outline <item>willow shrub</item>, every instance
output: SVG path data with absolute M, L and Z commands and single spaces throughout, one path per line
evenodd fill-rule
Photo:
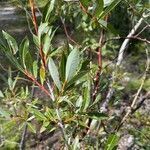
M 72 44 L 68 41 L 61 46 L 54 47 L 52 42 L 56 34 L 60 27 L 53 26 L 54 22 L 60 18 L 65 19 L 65 15 L 73 15 L 69 18 L 78 18 L 80 22 L 79 27 L 83 28 L 86 33 L 86 36 L 94 30 L 98 29 L 112 31 L 106 20 L 106 16 L 119 4 L 121 0 L 113 0 L 109 1 L 101 0 L 96 1 L 82 0 L 79 2 L 68 2 L 56 0 L 51 0 L 45 7 L 39 24 L 36 20 L 35 11 L 33 1 L 30 1 L 30 6 L 32 10 L 32 18 L 35 34 L 31 34 L 33 40 L 32 47 L 30 40 L 26 36 L 19 45 L 13 37 L 3 30 L 3 41 L 0 45 L 0 48 L 12 65 L 8 71 L 8 77 L 7 81 L 8 87 L 2 92 L 0 92 L 1 100 L 0 114 L 1 130 L 1 141 L 2 147 L 13 148 L 22 147 L 21 139 L 23 139 L 26 146 L 30 147 L 30 140 L 26 138 L 27 135 L 37 137 L 39 135 L 61 131 L 60 135 L 60 139 L 61 146 L 67 149 L 83 149 L 81 148 L 90 149 L 101 148 L 107 150 L 111 150 L 116 148 L 119 138 L 118 134 L 115 132 L 105 132 L 105 124 L 114 131 L 115 126 L 113 127 L 109 124 L 113 117 L 100 111 L 99 106 L 104 99 L 105 92 L 108 88 L 109 81 L 107 80 L 108 76 L 106 72 L 100 72 L 102 66 L 96 62 L 96 58 L 92 59 L 86 54 L 89 53 L 95 55 L 100 46 L 98 42 L 94 41 L 88 41 L 88 37 L 77 45 L 76 43 Z M 34 98 L 34 91 L 37 88 L 44 93 L 42 98 Z M 28 134 L 24 137 L 22 133 L 25 126 Z M 29 82 L 21 81 L 19 80 L 25 79 L 31 82 L 32 86 Z M 17 69 L 17 73 L 12 71 L 11 68 Z M 73 12 L 69 12 L 72 10 L 76 10 Z M 90 43 L 87 45 L 87 41 Z

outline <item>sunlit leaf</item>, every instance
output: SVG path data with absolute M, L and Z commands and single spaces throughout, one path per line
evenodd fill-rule
M 79 51 L 77 49 L 73 49 L 69 55 L 67 59 L 66 68 L 66 81 L 68 82 L 72 79 L 75 74 L 77 70 L 80 59 L 79 56 Z
M 48 67 L 50 74 L 54 82 L 59 90 L 61 90 L 61 84 L 58 70 L 52 58 L 49 58 Z
M 42 34 L 46 32 L 47 31 L 48 23 L 43 23 L 39 26 L 38 31 L 39 44 L 42 44 L 40 43 Z
M 14 38 L 4 31 L 2 31 L 3 35 L 7 41 L 8 44 L 11 49 L 13 54 L 16 54 L 18 50 L 18 46 L 16 40 Z
M 42 66 L 41 65 L 40 72 L 40 79 L 42 86 L 45 80 L 45 74 L 46 76 L 45 68 Z
M 49 35 L 47 33 L 44 38 L 43 51 L 47 56 L 47 54 L 51 46 L 51 39 Z
M 37 78 L 38 70 L 38 65 L 37 61 L 34 61 L 33 64 L 33 74 L 35 78 Z

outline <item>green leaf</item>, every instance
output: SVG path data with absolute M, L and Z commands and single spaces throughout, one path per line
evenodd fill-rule
M 40 79 L 42 86 L 45 80 L 45 67 L 44 69 L 41 65 L 40 72 Z
M 94 13 L 95 17 L 99 17 L 99 16 L 103 10 L 104 4 L 103 0 L 98 0 L 96 1 L 96 5 L 97 5 Z
M 49 35 L 47 33 L 44 38 L 43 51 L 45 54 L 46 56 L 51 46 L 51 39 Z
M 14 38 L 4 31 L 2 31 L 4 38 L 6 39 L 10 49 L 11 49 L 13 54 L 16 54 L 18 50 L 18 48 L 16 40 Z
M 68 82 L 72 79 L 75 74 L 77 70 L 80 59 L 79 56 L 79 51 L 77 49 L 73 49 L 69 55 L 67 59 L 66 68 L 66 81 Z
M 39 110 L 31 108 L 29 108 L 29 111 L 39 120 L 43 121 L 47 119 L 45 116 L 45 115 L 42 114 Z
M 32 59 L 30 52 L 29 54 L 29 50 L 26 56 L 26 65 L 27 69 L 31 74 L 33 70 L 32 71 L 33 63 L 33 57 Z
M 105 146 L 104 150 L 114 150 L 115 146 L 117 146 L 119 139 L 119 138 L 116 134 L 113 134 L 109 135 L 109 136 L 105 145 Z
M 68 88 L 73 85 L 73 84 L 79 80 L 85 75 L 89 72 L 88 70 L 86 71 L 79 71 L 77 75 L 76 75 L 70 80 L 66 86 L 66 88 Z
M 83 97 L 84 95 L 83 100 L 83 112 L 86 111 L 87 108 L 89 107 L 91 99 L 91 86 L 90 79 L 87 79 L 87 85 L 83 91 Z
M 37 78 L 38 70 L 38 65 L 37 61 L 34 61 L 33 64 L 33 74 L 35 78 Z
M 63 82 L 65 79 L 65 73 L 66 69 L 65 66 L 66 68 L 66 63 L 67 59 L 65 54 L 64 51 L 63 51 L 60 64 L 60 75 Z
M 101 19 L 98 20 L 98 21 L 100 24 L 101 25 L 106 29 L 107 29 L 107 22 Z
M 108 5 L 103 12 L 102 14 L 101 12 L 100 18 L 104 17 L 105 16 L 117 6 L 121 1 L 122 0 L 113 0 L 112 2 L 108 4 L 107 2 L 107 6 Z M 104 1 L 104 3 L 105 3 L 105 2 Z
M 34 133 L 36 133 L 36 129 L 35 126 L 28 122 L 27 123 L 27 124 L 29 128 L 30 131 Z
M 40 46 L 38 36 L 37 36 L 33 34 L 32 33 L 33 39 L 33 41 L 35 45 L 39 48 Z
M 90 113 L 85 113 L 83 114 L 90 118 L 97 120 L 104 120 L 108 118 L 108 116 L 106 114 L 98 112 L 88 112 Z
M 26 57 L 29 50 L 29 40 L 26 38 L 24 38 L 19 47 L 19 54 L 21 61 L 21 62 L 25 69 L 26 67 L 27 69 L 26 62 Z
M 50 74 L 55 84 L 60 91 L 62 87 L 60 80 L 59 73 L 57 68 L 52 58 L 49 58 L 48 67 Z
M 41 41 L 41 37 L 44 32 L 45 34 L 48 29 L 47 26 L 48 28 L 48 23 L 43 23 L 39 26 L 38 31 L 38 33 L 39 45 L 42 43 L 40 43 Z
M 52 11 L 53 11 L 55 3 L 55 0 L 51 0 L 48 4 L 49 7 L 48 8 L 47 13 L 45 17 L 45 22 L 48 22 L 49 19 Z
M 4 52 L 6 56 L 14 66 L 18 68 L 19 70 L 23 72 L 23 70 L 22 66 L 18 63 L 18 60 L 12 55 L 13 54 L 7 51 L 4 51 Z

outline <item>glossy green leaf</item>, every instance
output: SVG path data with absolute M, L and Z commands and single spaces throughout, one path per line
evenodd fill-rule
M 18 46 L 16 40 L 14 38 L 4 31 L 2 31 L 4 38 L 6 39 L 10 49 L 11 49 L 13 54 L 16 54 L 18 51 Z
M 60 79 L 58 70 L 52 58 L 49 58 L 48 64 L 48 68 L 51 76 L 55 84 L 59 90 L 61 90 L 61 86 L 62 87 Z
M 104 150 L 114 150 L 115 146 L 117 146 L 119 139 L 119 138 L 116 134 L 113 134 L 109 135 L 109 136 L 106 142 Z
M 66 68 L 66 81 L 69 82 L 75 75 L 76 71 L 77 71 L 80 59 L 79 56 L 79 51 L 77 49 L 73 49 L 69 55 L 67 59 Z
M 94 13 L 95 17 L 99 17 L 99 16 L 103 10 L 104 4 L 103 0 L 96 0 L 96 5 L 97 5 Z

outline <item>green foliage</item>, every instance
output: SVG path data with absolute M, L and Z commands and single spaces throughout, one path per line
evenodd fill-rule
M 38 18 L 32 18 L 33 24 L 38 26 L 38 31 L 36 34 L 30 33 L 31 38 L 25 37 L 20 44 L 17 40 L 5 31 L 2 31 L 3 36 L 0 42 L 0 50 L 10 63 L 8 69 L 4 67 L 4 76 L 2 71 L 0 75 L 5 82 L 5 86 L 0 91 L 0 131 L 3 140 L 0 144 L 0 149 L 18 149 L 20 144 L 24 127 L 27 126 L 27 135 L 30 139 L 26 139 L 26 146 L 28 150 L 32 148 L 31 138 L 34 138 L 34 145 L 41 143 L 49 143 L 41 140 L 53 138 L 54 134 L 61 131 L 60 135 L 61 139 L 57 138 L 57 142 L 65 149 L 97 149 L 112 150 L 116 149 L 120 138 L 119 133 L 120 131 L 115 129 L 120 123 L 121 117 L 123 110 L 120 109 L 121 115 L 118 117 L 113 109 L 118 109 L 117 106 L 122 104 L 126 93 L 133 98 L 132 94 L 140 87 L 139 79 L 130 76 L 128 81 L 126 81 L 129 71 L 127 67 L 122 67 L 116 69 L 113 63 L 114 59 L 118 53 L 118 49 L 120 46 L 120 42 L 110 41 L 106 41 L 114 35 L 123 34 L 117 31 L 122 31 L 123 26 L 117 24 L 120 24 L 120 19 L 115 17 L 121 15 L 117 8 L 123 9 L 128 15 L 127 8 L 129 7 L 126 2 L 119 0 L 81 0 L 78 2 L 70 2 L 64 1 L 53 0 L 49 1 L 36 1 L 42 15 Z M 116 92 L 112 98 L 110 103 L 108 103 L 109 111 L 106 113 L 100 110 L 101 106 L 107 99 L 106 97 L 110 87 Z M 54 46 L 56 36 L 61 32 L 64 32 L 67 38 L 65 43 Z M 140 13 L 146 11 L 147 7 L 142 5 L 140 1 L 133 1 L 134 4 Z M 143 87 L 143 91 L 148 91 L 149 79 L 147 79 Z M 143 11 L 136 5 L 140 4 L 143 7 Z M 125 27 L 124 32 L 128 35 L 128 31 Z M 140 67 L 144 66 L 145 60 L 142 63 Z M 100 58 L 103 62 L 100 67 Z M 140 47 L 147 48 L 144 44 Z M 23 7 L 31 7 L 28 4 Z M 73 28 L 71 34 L 69 28 Z M 138 59 L 132 59 L 133 63 Z M 111 17 L 116 19 L 113 22 Z M 141 53 L 145 58 L 145 53 Z M 141 72 L 145 69 L 139 69 Z M 117 25 L 119 29 L 115 29 Z M 99 55 L 101 51 L 102 56 Z M 57 25 L 61 23 L 62 25 Z M 63 27 L 65 32 L 62 29 Z

